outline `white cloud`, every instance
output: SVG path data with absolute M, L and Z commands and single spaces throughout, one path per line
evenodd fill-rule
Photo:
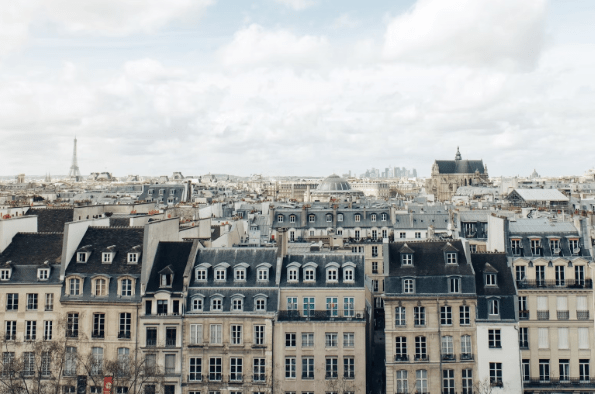
M 312 0 L 274 0 L 274 1 L 292 9 L 297 10 L 301 10 L 305 9 L 314 5 L 316 3 Z
M 351 15 L 347 13 L 343 13 L 337 18 L 335 20 L 332 24 L 333 28 L 339 29 L 344 28 L 354 28 L 359 26 L 360 25 L 360 21 Z
M 223 64 L 227 66 L 263 65 L 273 66 L 283 64 L 290 64 L 298 67 L 319 64 L 327 58 L 330 47 L 328 40 L 324 37 L 307 35 L 303 36 L 297 36 L 287 30 L 280 29 L 276 30 L 268 30 L 257 24 L 252 25 L 235 33 L 232 41 L 219 51 L 219 56 Z
M 27 41 L 29 32 L 29 24 L 35 11 L 34 2 L 29 2 L 9 1 L 2 4 L 0 14 L 0 58 L 13 51 L 18 49 Z
M 450 64 L 476 66 L 501 67 L 514 70 L 530 70 L 535 67 L 543 47 L 546 6 L 546 0 L 495 0 L 419 0 L 413 8 L 389 22 L 386 32 L 383 53 L 384 59 L 429 64 Z

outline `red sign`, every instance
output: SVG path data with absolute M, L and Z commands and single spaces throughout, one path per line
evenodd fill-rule
M 111 392 L 113 381 L 113 377 L 104 377 L 103 390 L 103 394 L 110 394 Z

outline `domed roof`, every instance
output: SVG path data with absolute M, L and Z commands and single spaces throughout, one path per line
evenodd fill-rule
M 335 174 L 334 174 L 324 179 L 316 188 L 316 192 L 327 192 L 346 191 L 350 191 L 351 188 L 348 182 L 344 179 Z

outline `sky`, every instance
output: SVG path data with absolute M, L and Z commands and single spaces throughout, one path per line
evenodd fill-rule
M 434 159 L 453 159 L 458 145 L 464 159 L 483 159 L 491 176 L 529 175 L 535 169 L 543 176 L 581 175 L 595 164 L 595 9 L 591 1 L 501 0 L 394 0 L 365 2 L 353 0 L 33 0 L 4 3 L 0 18 L 0 175 L 68 174 L 75 134 L 78 140 L 78 163 L 82 173 L 109 171 L 116 175 L 168 175 L 177 170 L 188 176 L 209 173 L 322 176 L 393 166 L 416 168 L 420 176 L 429 176 Z

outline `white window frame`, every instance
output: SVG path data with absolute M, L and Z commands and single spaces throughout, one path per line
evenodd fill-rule
M 226 281 L 226 271 L 228 271 L 224 268 L 218 268 L 216 269 L 215 270 L 215 281 Z
M 234 271 L 234 281 L 246 281 L 246 269 L 244 268 L 235 268 Z
M 447 252 L 446 255 L 447 264 L 457 264 L 457 253 L 453 252 Z
M 326 282 L 329 283 L 334 283 L 338 282 L 338 269 L 336 268 L 328 268 L 326 271 Z
M 197 268 L 195 271 L 195 277 L 197 281 L 206 282 L 208 279 L 208 274 L 207 269 L 201 268 Z M 202 275 L 199 276 L 199 273 L 204 273 L 204 278 L 201 278 Z
M 113 261 L 113 253 L 109 252 L 103 252 L 102 255 L 102 263 L 112 263 Z
M 139 254 L 137 253 L 128 253 L 127 258 L 127 262 L 130 264 L 137 264 L 138 262 L 138 258 Z
M 348 268 L 344 268 L 343 273 L 344 274 L 343 281 L 346 282 L 354 282 L 354 269 L 350 267 Z
M 213 297 L 210 301 L 210 310 L 213 311 L 222 311 L 223 309 L 223 299 L 220 297 Z M 217 306 L 219 307 L 215 308 L 216 304 Z M 219 302 L 218 305 L 217 305 L 217 301 Z
M 486 286 L 497 286 L 497 275 L 494 273 L 487 273 L 486 276 Z
M 39 268 L 37 274 L 37 279 L 41 281 L 45 281 L 49 280 L 50 270 L 49 268 Z
M 296 268 L 293 267 L 288 269 L 288 282 L 290 282 L 294 283 L 299 281 L 299 270 Z
M 269 269 L 267 268 L 258 268 L 257 271 L 257 280 L 260 281 L 269 281 Z
M 316 271 L 314 268 L 310 267 L 309 267 L 304 270 L 304 282 L 315 282 L 316 280 Z
M 405 278 L 407 279 L 403 279 L 403 293 L 406 294 L 414 294 L 415 292 L 415 280 L 410 278 Z

